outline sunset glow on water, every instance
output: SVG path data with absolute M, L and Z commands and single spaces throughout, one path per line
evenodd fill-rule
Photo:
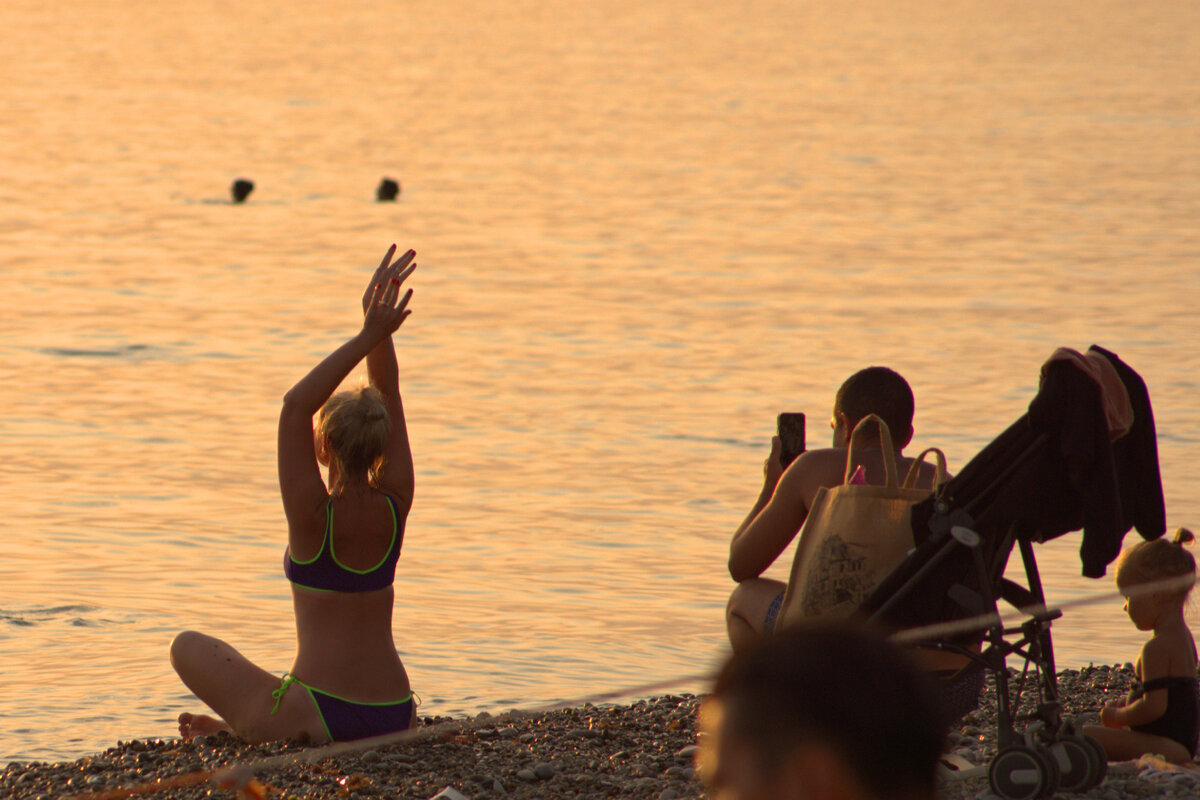
M 280 569 L 286 532 L 275 474 L 275 424 L 283 392 L 355 329 L 362 286 L 390 242 L 418 250 L 413 315 L 396 337 L 419 485 L 397 574 L 396 640 L 426 714 L 464 714 L 557 700 L 708 671 L 724 655 L 727 541 L 755 498 L 777 412 L 807 411 L 810 445 L 822 445 L 834 389 L 857 367 L 887 363 L 910 379 L 918 399 L 914 448 L 943 447 L 954 471 L 1026 409 L 1042 362 L 1056 346 L 1105 345 L 1143 373 L 1155 404 L 1169 525 L 1200 525 L 1200 356 L 1194 342 L 1200 270 L 1200 6 L 1175 2 L 892 2 L 826 3 L 530 2 L 181 4 L 166 14 L 120 0 L 58 4 L 10 0 L 0 10 L 6 38 L 0 125 L 3 406 L 0 470 L 9 534 L 0 545 L 0 759 L 68 759 L 127 738 L 172 735 L 177 713 L 199 708 L 166 662 L 170 638 L 187 627 L 222 636 L 268 670 L 287 670 L 295 648 L 289 589 Z M 1115 602 L 1070 613 L 1054 627 L 1059 665 L 1132 661 L 1142 640 Z M 1051 601 L 1109 590 L 1112 584 L 1078 579 L 1077 535 L 1039 549 Z M 374 203 L 374 187 L 387 174 L 404 185 L 398 203 Z M 228 185 L 240 176 L 257 183 L 245 205 L 229 204 Z

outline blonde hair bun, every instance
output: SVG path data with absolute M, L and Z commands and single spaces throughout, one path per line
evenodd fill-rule
M 1189 575 L 1194 576 L 1196 571 L 1195 557 L 1183 546 L 1196 538 L 1189 530 L 1180 528 L 1170 540 L 1165 536 L 1140 542 L 1122 553 L 1117 566 L 1116 581 L 1119 588 L 1126 588 Z M 1183 589 L 1181 594 L 1185 597 L 1191 589 Z
M 331 464 L 336 464 L 339 474 L 346 477 L 358 476 L 367 473 L 368 479 L 373 481 L 381 468 L 391 428 L 385 400 L 377 388 L 368 387 L 336 393 L 323 405 L 318 418 L 318 431 L 325 440 L 329 449 Z

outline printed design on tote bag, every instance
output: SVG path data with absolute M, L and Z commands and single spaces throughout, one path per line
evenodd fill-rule
M 874 582 L 868 571 L 868 554 L 865 547 L 850 545 L 839 536 L 834 535 L 822 542 L 814 556 L 801 605 L 804 616 L 819 616 L 846 603 L 857 605 L 872 591 Z

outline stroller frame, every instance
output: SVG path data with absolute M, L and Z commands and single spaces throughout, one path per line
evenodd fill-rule
M 1039 390 L 1027 413 L 984 448 L 957 476 L 911 509 L 915 548 L 860 606 L 860 616 L 899 633 L 905 644 L 957 653 L 969 659 L 956 678 L 984 669 L 993 677 L 996 693 L 997 752 L 987 769 L 992 791 L 1007 800 L 1037 800 L 1061 791 L 1084 792 L 1104 779 L 1108 760 L 1098 741 L 1080 733 L 1073 719 L 1063 719 L 1050 628 L 1061 612 L 1048 609 L 1032 544 L 1083 529 L 1081 552 L 1085 575 L 1098 578 L 1119 552 L 1121 539 L 1134 525 L 1146 540 L 1163 534 L 1165 519 L 1152 412 L 1144 381 L 1113 354 L 1093 345 L 1087 356 L 1104 358 L 1116 372 L 1137 415 L 1124 440 L 1110 440 L 1103 389 L 1071 360 L 1051 359 L 1043 369 Z M 944 641 L 917 641 L 921 627 L 974 618 L 982 620 L 973 634 Z M 1038 696 L 1033 713 L 1018 714 L 1030 666 L 1035 670 Z M 1027 588 L 1003 576 L 1015 544 L 1021 553 Z M 1004 626 L 998 605 L 1002 599 L 1025 617 L 1018 625 Z M 1015 695 L 1007 665 L 1009 655 L 1025 660 Z
M 1051 634 L 1052 622 L 1062 616 L 1062 611 L 1048 609 L 1031 541 L 1008 530 L 998 551 L 1003 554 L 989 565 L 980 546 L 981 538 L 958 512 L 938 552 L 868 619 L 876 623 L 954 549 L 968 549 L 982 590 L 978 594 L 957 583 L 950 590 L 956 601 L 974 611 L 973 616 L 990 619 L 981 641 L 987 644 L 979 651 L 948 641 L 905 638 L 905 644 L 956 653 L 970 659 L 959 675 L 982 669 L 993 677 L 997 704 L 996 717 L 997 753 L 987 769 L 992 791 L 1007 800 L 1035 800 L 1052 796 L 1057 791 L 1082 792 L 1102 783 L 1107 771 L 1107 756 L 1098 741 L 1079 732 L 1074 720 L 1062 718 Z M 1021 553 L 1028 589 L 1005 577 L 999 577 L 997 592 L 992 592 L 992 576 L 1006 565 L 1014 542 Z M 1026 677 L 1032 665 L 1039 697 L 1034 712 L 1019 716 Z M 998 601 L 1003 600 L 1028 617 L 1014 627 L 1003 625 Z M 1024 662 L 1020 683 L 1012 693 L 1007 657 L 1019 656 Z M 1031 723 L 1018 733 L 1017 723 Z

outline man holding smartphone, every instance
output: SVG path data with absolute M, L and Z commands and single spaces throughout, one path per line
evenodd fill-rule
M 764 465 L 764 482 L 757 501 L 732 538 L 728 567 L 737 585 L 727 605 L 726 618 L 729 638 L 735 652 L 745 649 L 765 633 L 771 633 L 787 587 L 781 582 L 759 576 L 784 552 L 800 530 L 819 488 L 840 485 L 845 478 L 848 440 L 860 420 L 874 413 L 887 423 L 896 448 L 897 464 L 903 476 L 912 462 L 901 454 L 913 435 L 914 398 L 910 386 L 904 378 L 890 368 L 874 366 L 858 371 L 843 383 L 836 395 L 831 422 L 833 433 L 833 447 L 800 453 L 788 466 L 781 463 L 782 437 L 773 436 L 771 452 Z M 866 483 L 881 485 L 886 481 L 877 425 L 870 422 L 855 438 L 854 467 L 860 469 Z M 932 489 L 936 471 L 933 465 L 921 464 L 917 486 Z

